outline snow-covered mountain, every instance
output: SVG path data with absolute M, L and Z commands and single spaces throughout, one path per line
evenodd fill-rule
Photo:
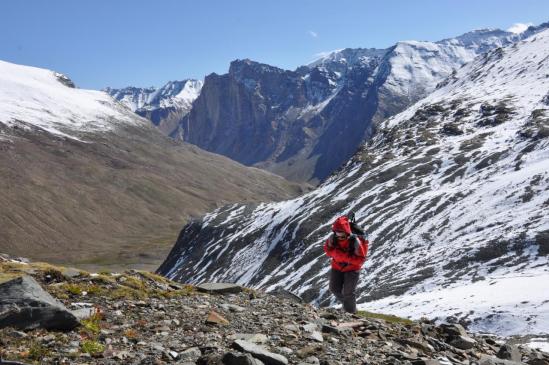
M 453 316 L 469 323 L 473 330 L 503 333 L 549 333 L 549 171 L 549 30 L 543 30 L 522 41 L 490 50 L 450 75 L 429 95 L 404 111 L 380 124 L 375 137 L 367 143 L 339 170 L 312 192 L 295 199 L 277 203 L 253 205 L 232 205 L 220 208 L 183 228 L 174 248 L 158 272 L 184 282 L 223 281 L 272 290 L 279 288 L 292 290 L 307 300 L 319 304 L 334 303 L 328 291 L 327 275 L 330 265 L 321 248 L 336 217 L 352 210 L 368 231 L 372 246 L 359 288 L 361 308 L 413 317 Z M 438 63 L 440 52 L 433 51 L 432 62 Z M 414 42 L 406 44 L 406 49 L 414 49 Z M 388 54 L 394 55 L 400 44 Z
M 25 128 L 37 127 L 56 135 L 77 138 L 79 134 L 87 132 L 98 132 L 111 130 L 117 125 L 142 125 L 146 122 L 121 106 L 105 93 L 99 91 L 76 89 L 70 79 L 63 75 L 49 70 L 13 64 L 8 62 L 0 61 L 0 125 L 9 127 L 18 126 Z M 6 128 L 0 134 L 6 133 Z
M 360 144 L 372 136 L 377 125 L 387 118 L 401 111 L 434 90 L 438 83 L 478 55 L 488 50 L 513 43 L 548 26 L 532 27 L 520 34 L 496 30 L 480 30 L 437 42 L 413 41 L 400 42 L 386 49 L 346 49 L 334 52 L 294 71 L 285 70 L 248 60 L 239 60 L 232 62 L 228 73 L 223 75 L 212 74 L 206 77 L 204 87 L 189 113 L 180 124 L 179 138 L 216 153 L 222 154 L 245 164 L 261 167 L 295 180 L 322 181 L 355 153 Z
M 188 79 L 181 81 L 170 81 L 160 88 L 151 87 L 145 88 L 128 87 L 121 89 L 106 88 L 105 91 L 124 105 L 139 115 L 147 118 L 153 122 L 164 134 L 169 135 L 173 134 L 178 128 L 178 122 L 190 111 L 193 101 L 198 97 L 204 81 Z
M 229 201 L 268 201 L 291 197 L 300 192 L 300 188 L 271 173 L 246 167 L 224 157 L 205 152 L 194 146 L 176 142 L 160 133 L 145 119 L 140 117 L 103 92 L 77 89 L 66 76 L 48 70 L 0 62 L 0 251 L 42 260 L 68 263 L 121 265 L 143 263 L 156 267 L 167 251 L 181 224 L 191 216 L 199 215 Z

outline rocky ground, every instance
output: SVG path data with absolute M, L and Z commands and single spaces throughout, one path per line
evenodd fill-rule
M 516 364 L 520 362 L 536 365 L 549 365 L 549 355 L 526 347 L 512 345 L 489 335 L 471 335 L 458 324 L 436 325 L 428 320 L 414 322 L 399 318 L 368 313 L 350 315 L 334 309 L 316 308 L 283 291 L 273 295 L 232 285 L 213 284 L 198 286 L 182 285 L 147 272 L 131 271 L 118 274 L 106 273 L 95 274 L 38 263 L 25 263 L 0 255 L 0 291 L 15 277 L 26 275 L 32 277 L 46 290 L 81 318 L 81 325 L 70 331 L 47 330 L 42 328 L 22 329 L 15 326 L 0 329 L 0 364 L 20 363 L 31 364 L 274 364 L 415 364 Z M 0 295 L 0 324 L 10 315 Z

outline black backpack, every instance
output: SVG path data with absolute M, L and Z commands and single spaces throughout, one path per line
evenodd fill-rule
M 355 213 L 350 211 L 347 215 L 350 225 L 352 234 L 359 236 L 366 236 L 366 232 L 356 221 Z

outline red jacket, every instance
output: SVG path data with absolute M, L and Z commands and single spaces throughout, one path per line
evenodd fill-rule
M 369 241 L 360 236 L 351 236 L 351 229 L 347 217 L 339 217 L 332 226 L 332 231 L 343 231 L 347 233 L 348 237 L 343 240 L 337 240 L 334 234 L 329 237 L 324 245 L 324 249 L 326 253 L 331 259 L 331 268 L 343 272 L 356 271 L 360 270 L 364 263 L 367 255 Z M 349 250 L 349 245 L 352 240 L 356 240 L 355 249 L 352 253 Z

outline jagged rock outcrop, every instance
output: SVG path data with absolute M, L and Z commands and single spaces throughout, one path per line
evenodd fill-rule
M 60 303 L 40 287 L 40 286 L 32 277 L 26 276 L 20 276 L 0 283 L 0 328 L 10 327 L 27 330 L 31 329 L 40 328 L 55 330 L 70 330 L 80 325 L 77 318 Z

